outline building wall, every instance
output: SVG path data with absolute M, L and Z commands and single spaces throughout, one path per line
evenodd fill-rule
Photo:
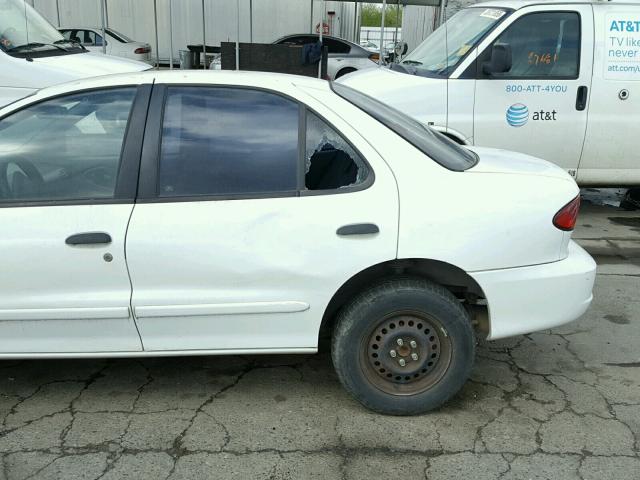
M 408 51 L 412 50 L 422 42 L 434 29 L 434 22 L 436 21 L 438 9 L 433 7 L 411 6 L 407 5 L 404 10 L 402 26 L 403 36 L 403 41 L 408 44 Z
M 323 1 L 319 0 L 240 0 L 240 41 L 249 42 L 251 35 L 250 3 L 253 7 L 253 42 L 268 43 L 287 34 L 310 32 L 321 21 Z M 173 58 L 178 59 L 178 50 L 185 49 L 187 44 L 203 44 L 202 0 L 172 0 L 172 35 L 170 35 L 169 0 L 155 0 L 157 5 L 159 46 L 160 58 L 165 61 L 169 58 L 170 38 L 173 37 Z M 154 0 L 107 0 L 108 22 L 109 26 L 136 40 L 148 42 L 155 49 Z M 78 26 L 96 27 L 101 25 L 100 0 L 27 0 L 55 26 L 71 27 Z M 207 45 L 218 45 L 223 41 L 236 41 L 237 17 L 236 2 L 232 0 L 204 0 L 206 41 Z M 332 34 L 350 39 L 354 37 L 355 4 L 327 0 L 324 4 L 324 19 L 333 26 Z M 313 2 L 313 22 L 310 20 Z M 335 12 L 331 19 L 326 13 Z

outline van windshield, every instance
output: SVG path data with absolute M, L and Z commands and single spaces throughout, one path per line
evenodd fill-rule
M 0 49 L 8 54 L 16 56 L 23 56 L 27 54 L 34 56 L 46 56 L 48 52 L 56 54 L 77 53 L 84 50 L 79 46 L 75 45 L 67 40 L 33 8 L 23 0 L 0 0 Z
M 462 10 L 433 32 L 400 63 L 405 67 L 409 66 L 413 72 L 430 76 L 445 77 L 451 73 L 462 59 L 479 41 L 488 32 L 504 18 L 509 10 L 497 8 L 472 7 Z

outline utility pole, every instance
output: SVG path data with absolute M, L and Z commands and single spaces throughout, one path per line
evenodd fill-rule
M 235 57 L 236 65 L 236 71 L 240 70 L 239 69 L 240 55 L 239 41 L 240 33 L 240 0 L 236 0 L 237 17 L 236 34 L 236 53 Z
M 155 41 L 156 63 L 156 68 L 160 69 L 159 68 L 159 43 L 158 28 L 157 7 L 157 0 L 154 0 L 154 19 L 155 37 Z
M 173 60 L 173 34 L 172 13 L 172 4 L 173 0 L 169 0 L 169 18 L 170 50 L 169 55 L 170 63 L 170 67 L 171 71 L 174 67 Z
M 381 27 L 381 31 L 380 52 L 379 65 L 382 65 L 384 62 L 384 38 L 385 24 L 386 4 L 386 0 L 383 0 L 382 12 Z
M 103 54 L 106 54 L 106 29 L 105 8 L 105 0 L 100 0 L 101 21 L 102 27 L 102 48 Z

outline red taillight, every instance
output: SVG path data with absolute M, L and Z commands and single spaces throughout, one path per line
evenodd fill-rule
M 553 219 L 553 224 L 559 229 L 565 231 L 570 231 L 574 229 L 577 219 L 581 200 L 579 195 L 570 202 L 557 212 Z
M 143 54 L 150 53 L 151 50 L 150 47 L 139 47 L 141 48 L 137 48 L 134 52 L 136 54 Z

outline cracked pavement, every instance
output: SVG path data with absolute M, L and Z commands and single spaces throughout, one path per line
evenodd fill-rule
M 0 480 L 37 479 L 297 479 L 372 479 L 395 475 L 431 479 L 466 478 L 483 479 L 640 479 L 640 236 L 640 213 L 586 204 L 574 236 L 599 262 L 594 304 L 582 319 L 561 328 L 494 342 L 480 342 L 475 370 L 463 390 L 441 410 L 418 417 L 387 417 L 367 411 L 347 395 L 338 384 L 328 353 L 306 356 L 252 356 L 94 360 L 0 361 Z

